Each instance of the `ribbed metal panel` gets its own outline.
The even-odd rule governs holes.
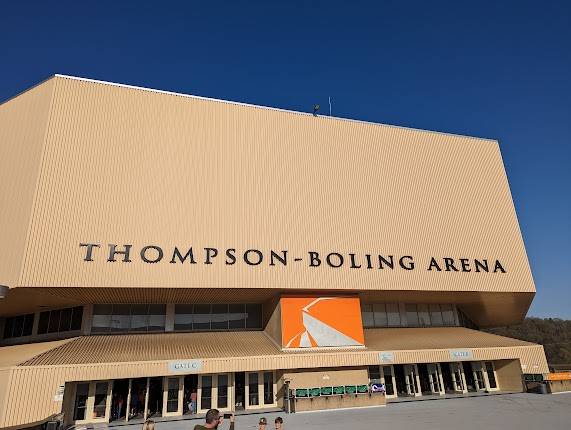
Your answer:
[[[55,78],[54,102],[20,286],[106,286],[228,288],[327,288],[360,290],[535,291],[496,141],[291,113],[65,78]],[[307,257],[305,251],[413,255],[419,267],[415,271],[311,268],[291,262],[291,267],[204,265],[145,264],[135,255],[132,263],[106,263],[102,257],[89,264],[82,262],[79,242],[134,244],[134,255],[144,244],[157,244],[170,251],[174,245],[244,249],[288,249],[292,256]],[[500,258],[508,274],[427,272],[429,257]]]
[[[0,285],[16,287],[18,283],[29,223],[34,194],[40,170],[40,163],[49,114],[54,82],[49,81],[32,89],[9,101],[0,105],[0,183],[2,187],[0,195]]]

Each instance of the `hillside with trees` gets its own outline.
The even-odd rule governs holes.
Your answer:
[[[571,320],[554,319],[550,318],[545,319],[533,318],[526,318],[522,324],[513,326],[488,329],[485,331],[495,334],[519,339],[544,345],[545,351],[549,365],[564,364],[571,364]]]

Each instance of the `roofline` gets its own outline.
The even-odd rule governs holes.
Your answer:
[[[1,105],[42,84],[56,77],[119,87],[168,95],[190,98],[199,100],[215,102],[247,107],[281,112],[306,116],[315,116],[311,113],[298,111],[268,106],[259,105],[201,96],[138,86],[113,82],[80,77],[62,74],[55,74],[47,78],[7,99],[0,103]],[[471,139],[489,141],[498,143],[497,139],[465,135],[454,133],[437,131],[418,128],[379,123],[370,121],[340,117],[323,115],[317,117],[324,119],[343,121],[355,123],[387,127],[398,129],[410,130],[455,137],[469,138]]]

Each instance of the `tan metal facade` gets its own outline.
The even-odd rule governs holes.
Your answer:
[[[21,274],[13,286],[62,287],[254,288],[309,289],[493,291],[534,292],[534,287],[497,142],[488,140],[295,113],[67,78],[59,76],[39,86],[54,87]],[[304,258],[307,251],[413,255],[418,270],[363,270],[291,267],[205,265],[147,264],[136,258],[129,264],[108,264],[101,255],[93,263],[83,263],[79,242],[132,244],[135,255],[146,244],[155,244],[170,250],[175,246],[235,248],[240,252],[254,247],[264,251],[285,249]],[[431,256],[500,259],[508,273],[483,273],[427,272]]]
[[[0,303],[1,317],[79,304],[110,303],[275,303],[283,293],[356,294],[363,303],[455,303],[480,326],[516,323],[523,318],[536,293],[497,141],[305,114],[61,76],[57,76],[0,105],[0,243],[0,283],[13,289]],[[365,330],[365,349],[284,353],[275,343],[280,336],[279,315],[264,307],[266,332],[92,336],[0,349],[0,427],[23,426],[61,411],[62,402],[53,400],[58,387],[66,382],[167,375],[168,360],[199,358],[204,361],[201,373],[355,367],[379,363],[379,352],[391,350],[395,364],[450,362],[450,348],[471,348],[474,360],[517,359],[530,374],[548,372],[542,346],[459,328]],[[443,266],[442,258],[500,260],[507,273],[427,271],[431,256]],[[347,262],[352,252],[363,262],[364,255],[414,256],[415,269],[350,269]],[[224,250],[235,247],[238,261],[245,250],[260,249],[267,260],[258,266],[224,264]],[[343,268],[308,267],[308,251],[342,253],[347,261]],[[107,262],[107,244],[132,245],[131,262]],[[163,262],[145,264],[138,255],[144,245],[158,245],[166,252]],[[175,245],[184,253],[192,245],[198,264],[169,264]],[[288,250],[288,266],[266,264],[270,251]],[[219,248],[220,254],[212,265],[202,264],[205,246]],[[80,243],[98,243],[93,262],[86,262]]]
[[[52,79],[32,89],[5,103],[0,105],[0,183],[2,187],[0,198],[0,247],[0,285],[14,287],[18,285],[21,263],[24,253],[35,193],[39,179],[41,158],[47,129],[55,80]]]

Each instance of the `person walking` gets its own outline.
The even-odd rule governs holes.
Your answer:
[[[266,430],[267,421],[265,417],[261,417],[259,421],[258,428],[258,430]]]
[[[283,428],[283,420],[280,416],[276,417],[274,422],[275,424],[275,430],[282,430]]]
[[[195,425],[194,430],[203,430],[216,429],[222,424],[224,420],[223,415],[220,414],[219,410],[215,409],[211,409],[207,411],[205,419],[205,424],[203,425],[199,424]],[[230,419],[230,425],[229,430],[234,430],[235,417],[232,413],[229,419]]]

